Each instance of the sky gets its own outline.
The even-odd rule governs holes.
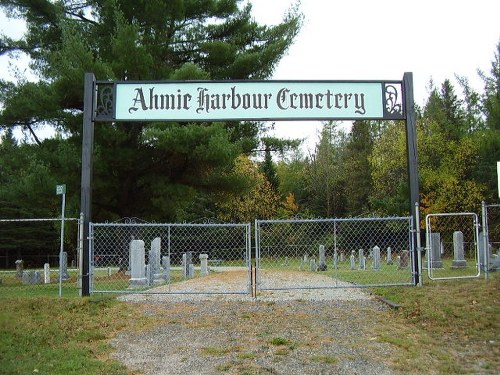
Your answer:
[[[272,79],[301,80],[307,79],[322,80],[401,80],[405,72],[413,72],[415,104],[422,106],[429,95],[428,87],[431,79],[439,87],[445,79],[450,79],[459,94],[460,90],[454,74],[467,77],[473,87],[482,91],[482,83],[478,77],[477,68],[489,73],[500,36],[500,0],[455,1],[441,0],[420,0],[416,1],[400,0],[301,0],[300,9],[304,16],[303,26],[293,45],[275,69]],[[274,135],[287,138],[306,138],[303,149],[306,153],[314,149],[322,122],[275,122]],[[253,5],[253,14],[258,23],[272,25],[279,23],[288,9],[294,4],[295,0],[250,0]],[[0,32],[15,37],[22,35],[22,23],[7,23],[4,17],[0,14]],[[0,78],[9,77],[8,60],[3,56],[0,60]]]

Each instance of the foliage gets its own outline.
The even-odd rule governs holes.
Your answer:
[[[195,0],[138,2],[107,0],[95,0],[86,2],[62,1],[27,1],[23,2],[1,1],[0,5],[12,17],[27,21],[27,34],[18,40],[3,35],[0,39],[0,54],[23,53],[31,58],[31,68],[38,78],[36,82],[27,81],[19,71],[21,78],[17,83],[0,82],[0,129],[20,129],[33,140],[24,145],[46,169],[47,178],[58,180],[61,175],[72,192],[79,191],[81,134],[84,72],[93,72],[98,80],[264,79],[270,76],[275,66],[292,43],[300,28],[302,18],[295,5],[285,14],[281,23],[275,26],[261,26],[253,20],[251,4],[235,0]],[[133,123],[96,124],[94,144],[93,220],[112,220],[126,216],[138,216],[148,219],[183,220],[214,209],[214,195],[232,190],[246,181],[235,183],[235,178],[228,175],[238,155],[250,153],[258,145],[262,125],[257,123],[193,124]],[[48,126],[55,128],[62,137],[42,141],[37,132]],[[71,194],[67,205],[76,211],[79,206],[78,194]]]

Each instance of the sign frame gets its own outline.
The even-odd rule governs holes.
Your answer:
[[[90,223],[92,215],[92,182],[94,122],[128,122],[132,121],[165,122],[195,122],[234,121],[238,120],[251,121],[263,121],[278,120],[282,121],[323,120],[404,120],[406,128],[408,183],[410,195],[409,210],[412,220],[412,229],[411,237],[414,248],[411,254],[414,266],[413,273],[413,281],[416,286],[421,280],[420,276],[418,238],[420,224],[418,218],[418,213],[415,209],[419,202],[418,164],[417,157],[416,116],[413,92],[413,73],[409,72],[404,73],[402,80],[352,81],[343,80],[337,81],[272,81],[237,80],[217,81],[97,81],[93,73],[87,72],[84,78],[84,103],[83,120],[82,153],[81,194],[81,211],[83,218],[83,239],[82,296],[90,295],[90,245],[88,240],[90,236]],[[327,84],[369,84],[376,83],[381,85],[381,92],[383,112],[382,117],[339,117],[333,116],[319,118],[307,115],[300,117],[288,117],[257,116],[250,118],[224,118],[220,120],[216,118],[184,119],[173,119],[166,116],[162,120],[140,119],[123,120],[116,117],[117,85],[128,84],[159,84],[164,83],[182,85],[188,83],[205,84],[236,84],[241,81],[247,84],[281,83],[286,84],[297,83],[314,85],[318,83]]]

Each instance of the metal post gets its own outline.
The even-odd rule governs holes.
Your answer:
[[[411,214],[413,227],[412,238],[413,244],[417,244],[417,232],[416,228],[420,225],[417,219],[414,206],[419,203],[418,163],[417,156],[416,114],[414,105],[413,84],[413,76],[411,72],[405,72],[403,79],[405,111],[407,150],[408,180],[410,195],[409,210]],[[415,253],[419,250],[414,248],[413,261],[414,282],[417,283],[419,279],[419,270],[418,257]]]
[[[85,73],[84,88],[84,104],[83,123],[82,146],[82,160],[81,183],[81,211],[83,215],[83,251],[82,274],[82,296],[88,296],[90,293],[90,278],[89,274],[90,268],[89,224],[91,220],[92,198],[92,183],[93,151],[94,125],[93,119],[95,96],[94,94],[96,86],[95,77],[93,73]]]
[[[421,288],[423,285],[422,262],[422,253],[421,240],[421,236],[420,225],[417,225],[416,230],[416,239],[417,255],[419,274],[419,279],[418,283]],[[420,223],[420,221],[419,204],[415,202],[415,214],[417,223]]]
[[[489,240],[488,223],[488,219],[487,206],[485,201],[482,201],[482,222],[483,244],[483,251],[482,258],[485,265],[481,264],[481,254],[478,254],[479,258],[478,260],[479,266],[479,271],[481,271],[481,268],[484,267],[485,279],[488,279],[489,265]],[[481,247],[478,243],[479,250],[480,252]],[[479,242],[479,237],[478,240]]]
[[[61,220],[60,242],[59,264],[59,297],[62,297],[62,291],[63,269],[63,264],[64,242],[64,231],[65,209],[65,190],[62,194],[62,199]]]

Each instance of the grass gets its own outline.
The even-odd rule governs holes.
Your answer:
[[[128,374],[126,367],[107,358],[110,348],[106,341],[112,334],[126,327],[129,322],[131,310],[127,305],[110,300],[94,300],[87,298],[78,299],[35,297],[3,298],[0,316],[0,373],[5,374],[27,374],[31,373],[52,374]]]
[[[434,369],[440,374],[477,373],[500,373],[500,274],[493,272],[489,280],[479,279],[425,281],[422,288],[417,287],[407,288],[400,287],[386,288],[377,288],[374,292],[402,306],[393,313],[393,320],[389,327],[382,325],[377,340],[389,343],[401,349],[395,363],[403,372],[412,369],[417,372],[428,373],[429,369]]]
[[[500,273],[494,273],[489,280],[475,279],[440,281],[425,280],[424,287],[397,287],[375,288],[373,292],[400,305],[400,309],[380,312],[365,319],[378,319],[371,337],[394,348],[394,354],[383,360],[390,360],[395,369],[403,373],[434,374],[496,374],[500,372]],[[0,321],[0,374],[46,373],[51,374],[131,374],[124,366],[110,359],[108,340],[121,330],[151,329],[157,322],[158,317],[145,317],[139,306],[122,303],[110,299],[37,297],[1,298]],[[264,369],[256,367],[255,360],[269,351],[284,360],[293,352],[306,347],[313,351],[309,360],[322,366],[334,365],[342,360],[340,356],[318,351],[323,340],[319,329],[311,333],[309,338],[290,337],[284,327],[276,327],[274,307],[268,314],[256,315],[249,306],[249,311],[238,314],[234,320],[235,327],[255,326],[260,321],[263,325],[255,331],[256,349],[230,344],[222,346],[206,346],[199,353],[207,358],[218,358],[225,362],[218,367],[220,373],[238,369],[239,373],[263,373]],[[295,317],[282,310],[279,324],[283,325],[291,319],[307,333],[311,330],[307,318],[312,312],[302,311]],[[191,321],[188,310],[194,307],[186,306],[185,318]],[[236,358],[228,362],[224,360],[231,355]],[[168,319],[176,319],[168,314]]]

